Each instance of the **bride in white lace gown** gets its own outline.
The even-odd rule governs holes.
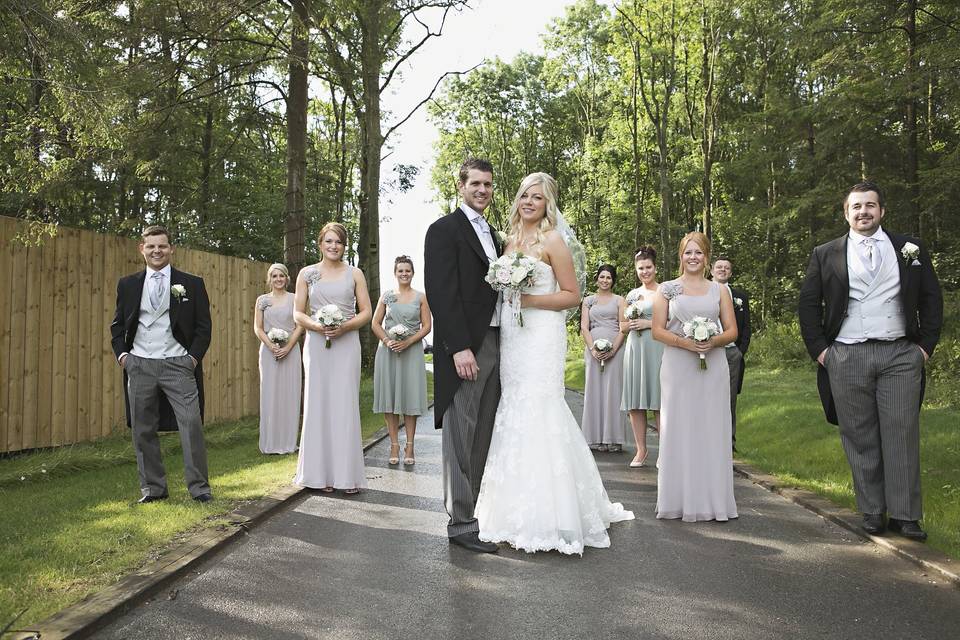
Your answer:
[[[556,183],[548,174],[536,173],[524,179],[510,213],[511,229],[505,253],[519,251],[539,259],[534,287],[520,298],[504,301],[501,314],[500,373],[502,393],[475,512],[479,522],[481,540],[506,543],[528,552],[556,550],[566,554],[582,554],[585,547],[610,547],[607,529],[611,523],[635,518],[619,503],[610,503],[594,459],[564,398],[564,366],[566,350],[565,310],[579,304],[579,289],[570,251],[557,229]],[[516,312],[522,303],[523,326],[516,320]]]

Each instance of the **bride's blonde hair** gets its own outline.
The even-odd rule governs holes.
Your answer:
[[[522,181],[511,207],[508,220],[509,228],[507,240],[516,246],[520,246],[520,238],[522,223],[519,212],[520,200],[523,195],[530,187],[538,185],[542,188],[545,200],[545,214],[537,226],[534,246],[542,246],[545,234],[556,227],[559,211],[557,204],[557,195],[558,191],[556,179],[544,172],[535,172],[525,177]]]

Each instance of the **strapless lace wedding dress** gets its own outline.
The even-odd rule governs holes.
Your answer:
[[[564,398],[564,366],[566,350],[565,312],[523,308],[523,327],[515,319],[515,303],[506,300],[502,306],[500,337],[500,372],[502,393],[475,513],[479,523],[481,540],[506,543],[528,552],[556,550],[566,554],[582,554],[585,546],[605,548],[611,546],[607,530],[611,522],[633,519],[634,515],[620,504],[609,501],[594,459]],[[552,267],[538,261],[536,283],[529,293],[544,294],[556,292],[557,286]]]

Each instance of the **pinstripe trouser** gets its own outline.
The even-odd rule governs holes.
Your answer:
[[[156,359],[142,358],[129,353],[123,363],[128,376],[128,392],[132,421],[132,436],[137,462],[142,495],[167,496],[167,483],[157,431],[159,424],[159,393],[164,392],[175,414],[182,448],[185,480],[192,497],[211,493],[208,477],[207,460],[200,413],[198,391],[193,369],[193,362],[189,355]]]
[[[741,369],[743,365],[743,358],[742,354],[737,346],[730,346],[725,348],[726,359],[727,358],[730,381],[731,432],[733,445],[736,441],[736,413],[738,390]]]
[[[890,342],[874,341],[848,345],[836,341],[828,350],[824,361],[837,411],[840,428],[841,441],[851,469],[858,509],[865,514],[883,514],[889,512],[890,517],[903,520],[920,520],[922,516],[919,453],[919,419],[921,378],[924,362],[923,354],[917,345],[905,339]]]
[[[475,356],[479,369],[477,381],[463,380],[443,417],[442,439],[444,494],[445,507],[450,518],[447,529],[449,537],[480,530],[474,514],[474,508],[479,495],[481,480],[490,444],[496,412],[500,397],[499,352],[499,331],[490,328],[487,332],[480,350]]]

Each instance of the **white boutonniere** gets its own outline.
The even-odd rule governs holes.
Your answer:
[[[505,245],[507,240],[506,236],[502,231],[495,229],[493,230],[501,246]]]
[[[180,284],[176,284],[171,287],[171,294],[180,302],[184,302],[190,300],[185,297],[187,292],[185,287]]]
[[[901,253],[906,260],[912,261],[910,266],[917,266],[920,264],[918,259],[920,250],[918,246],[910,242],[906,242],[901,249]]]

